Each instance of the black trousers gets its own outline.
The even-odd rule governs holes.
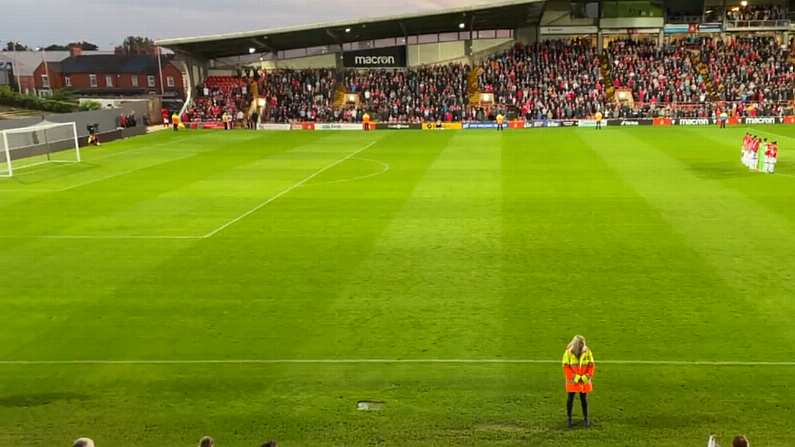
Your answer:
[[[588,394],[584,393],[580,393],[580,397],[583,415],[584,419],[588,420],[589,418],[588,398]],[[567,415],[569,420],[571,420],[573,411],[574,401],[577,393],[568,393],[567,406]]]

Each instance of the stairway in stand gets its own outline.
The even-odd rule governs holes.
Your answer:
[[[696,68],[697,72],[702,75],[706,86],[709,100],[713,102],[717,102],[719,98],[718,94],[717,85],[714,83],[708,66],[699,59],[700,51],[696,50],[690,50],[690,57],[692,65]]]
[[[467,93],[469,101],[469,105],[472,107],[481,107],[481,92],[479,86],[479,78],[482,73],[482,67],[475,67],[470,73],[468,77],[467,89]]]
[[[610,71],[610,63],[605,51],[605,53],[600,54],[600,70],[604,81],[604,85],[607,101],[608,103],[612,103],[614,101],[615,91],[615,85],[614,87]]]
[[[343,110],[347,103],[347,98],[346,98],[348,94],[347,87],[345,80],[345,71],[338,70],[336,74],[336,85],[334,97],[333,108],[336,111]]]

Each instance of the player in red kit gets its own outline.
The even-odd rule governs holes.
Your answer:
[[[759,155],[759,151],[761,147],[762,141],[757,138],[753,144],[751,149],[751,153],[748,168],[752,171],[757,171],[758,169]]]
[[[777,161],[778,157],[778,143],[774,141],[769,145],[767,150],[765,153],[765,168],[764,172],[770,174],[774,174]]]

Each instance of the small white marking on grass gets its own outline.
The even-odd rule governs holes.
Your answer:
[[[555,365],[560,364],[560,360],[542,359],[216,359],[214,360],[0,360],[0,366],[27,365],[267,365],[290,364],[329,364],[334,365],[357,364],[448,364],[452,365],[461,364],[487,365],[492,364],[530,364]],[[598,364],[653,366],[700,366],[723,367],[755,367],[759,366],[778,367],[795,367],[795,361],[698,361],[676,360],[600,360]]]
[[[352,153],[331,163],[310,175],[259,204],[235,218],[225,223],[203,236],[203,238],[210,238],[258,211],[281,197],[302,186],[309,181],[330,169],[354,157],[360,153],[370,148],[377,143],[374,141]]]

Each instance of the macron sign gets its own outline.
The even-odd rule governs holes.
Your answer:
[[[395,68],[406,67],[407,55],[407,46],[399,46],[397,47],[390,47],[356,51],[345,52],[343,55],[343,60],[345,68]]]

